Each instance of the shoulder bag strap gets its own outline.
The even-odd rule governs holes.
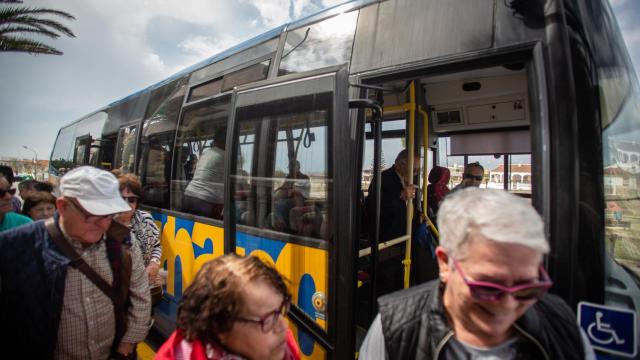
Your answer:
[[[70,244],[63,236],[53,218],[50,218],[45,221],[45,225],[48,232],[61,252],[70,259],[70,265],[81,272],[100,289],[103,293],[109,297],[116,307],[120,306],[121,299],[119,298],[110,284],[91,268],[73,248]]]

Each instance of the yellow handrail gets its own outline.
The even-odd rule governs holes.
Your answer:
[[[409,117],[408,150],[408,173],[409,185],[412,185],[413,178],[413,174],[415,147],[415,114],[416,110],[415,95],[415,82],[411,81],[409,88],[409,102],[405,105],[408,105]],[[412,240],[410,235],[409,237],[405,245],[405,258],[402,262],[404,266],[404,288],[410,287],[411,251]],[[409,200],[407,203],[407,211],[406,234],[411,235],[412,231],[413,205],[413,201]]]

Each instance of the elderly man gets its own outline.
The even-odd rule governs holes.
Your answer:
[[[374,321],[360,350],[360,359],[581,359],[594,357],[592,349],[579,329],[572,311],[559,297],[545,293],[552,283],[542,266],[543,255],[549,251],[540,216],[524,199],[500,190],[483,190],[468,188],[447,197],[440,208],[438,219],[442,244],[436,251],[440,269],[440,279],[382,297],[378,301],[380,313]]]
[[[469,187],[478,187],[481,185],[484,175],[484,167],[478,162],[473,162],[465,165],[463,174],[461,182],[452,189],[451,192],[455,192],[463,189]]]
[[[126,357],[134,352],[136,344],[145,338],[149,327],[150,301],[148,284],[139,248],[135,245],[129,249],[119,241],[105,235],[112,224],[112,215],[131,209],[121,197],[117,180],[111,173],[91,167],[80,167],[66,174],[60,184],[61,197],[56,202],[58,212],[50,224],[40,221],[1,233],[0,238],[0,323],[6,328],[0,341],[4,353],[16,351],[22,359],[101,359]],[[83,265],[88,265],[107,286],[123,291],[119,284],[129,283],[129,306],[127,312],[121,312],[128,327],[119,342],[115,343],[117,315],[114,309],[116,302],[95,279],[91,279]],[[78,258],[69,259],[69,250],[77,252]],[[125,274],[124,268],[130,269],[129,279]],[[131,262],[126,262],[127,254],[131,255]]]
[[[405,149],[398,153],[393,166],[381,172],[381,187],[380,240],[384,241],[393,239],[406,234],[407,201],[415,197],[417,186],[409,183],[411,183],[411,179],[407,178],[408,158],[409,160],[408,151]],[[369,187],[369,195],[366,200],[367,213],[372,217],[374,212],[375,184],[372,182]],[[413,169],[413,175],[416,176],[420,170],[420,158],[417,154],[414,156]]]

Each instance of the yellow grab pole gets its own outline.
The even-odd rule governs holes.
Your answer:
[[[413,167],[415,148],[414,144],[416,103],[415,100],[415,82],[411,81],[409,89],[410,90],[409,97],[409,123],[408,146],[408,171],[409,185],[413,185]],[[406,233],[409,237],[406,243],[405,252],[405,258],[402,262],[404,266],[404,288],[408,288],[410,284],[411,254],[411,244],[413,208],[413,201],[409,200],[407,203],[407,212]]]
[[[427,191],[426,193],[427,186],[426,186],[428,179],[427,170],[426,172],[427,167],[428,141],[428,113],[422,109],[421,105],[418,110],[423,117],[424,121],[423,138],[424,150],[425,158],[424,156],[423,167],[423,212],[427,218],[428,225],[436,239],[439,239],[439,233],[437,229],[428,216],[427,210],[428,208]]]
[[[428,128],[428,116],[427,112],[423,110],[421,106],[419,106],[418,109],[423,118],[423,151],[424,155],[423,162],[423,190],[423,197],[422,195],[423,202],[422,206],[423,214],[428,217],[428,201],[427,194],[428,174],[427,170],[428,162],[428,151],[429,147]]]

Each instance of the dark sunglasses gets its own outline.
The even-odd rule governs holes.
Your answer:
[[[123,196],[122,198],[126,201],[131,204],[134,204],[138,202],[139,198],[138,196]]]
[[[278,321],[280,316],[286,316],[289,310],[290,304],[290,300],[286,299],[288,300],[284,300],[279,309],[269,313],[257,320],[240,317],[235,318],[237,321],[244,322],[259,324],[263,333],[267,333],[273,329]]]
[[[16,189],[15,188],[12,188],[8,189],[0,189],[0,198],[1,198],[5,197],[8,192],[11,196],[15,195],[16,191]]]
[[[510,294],[517,300],[524,301],[535,300],[541,298],[553,284],[548,275],[542,266],[540,266],[540,280],[532,283],[519,285],[510,287],[505,287],[501,285],[489,282],[468,280],[465,276],[457,261],[452,257],[455,268],[460,274],[463,280],[470,290],[471,295],[474,299],[482,301],[496,301],[506,294]]]
[[[483,176],[476,176],[471,174],[465,173],[463,175],[464,179],[475,179],[477,181],[481,181],[483,178]]]

